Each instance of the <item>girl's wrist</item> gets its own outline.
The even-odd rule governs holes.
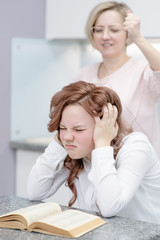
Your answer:
[[[97,141],[95,144],[95,148],[105,147],[106,146],[110,146],[110,141]]]

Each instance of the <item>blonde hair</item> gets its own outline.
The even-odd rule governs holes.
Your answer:
[[[120,13],[124,21],[125,19],[127,10],[131,10],[127,5],[127,4],[114,1],[106,1],[108,2],[103,2],[95,6],[91,11],[88,17],[88,19],[86,23],[85,31],[88,39],[94,47],[94,40],[92,32],[92,27],[94,27],[99,16],[104,12],[110,10],[114,10]]]

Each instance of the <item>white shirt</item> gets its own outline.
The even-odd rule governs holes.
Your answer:
[[[124,143],[115,160],[113,156],[113,148],[109,146],[95,149],[92,152],[92,159],[91,161],[83,159],[84,166],[84,170],[75,181],[78,196],[77,201],[80,208],[95,211],[99,211],[103,216],[108,217],[117,215],[160,224],[160,162],[147,137],[143,133],[135,132],[130,134],[123,139]],[[28,182],[28,195],[31,200],[42,200],[49,197],[54,194],[59,187],[65,182],[69,175],[69,170],[63,167],[63,162],[67,154],[66,150],[54,140],[53,140],[46,149],[44,153],[37,160],[31,171]]]

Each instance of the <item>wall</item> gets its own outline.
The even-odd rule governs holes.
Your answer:
[[[65,38],[69,39],[71,38],[84,39],[85,35],[84,27],[89,13],[94,6],[101,2],[100,0],[81,0],[77,1],[73,0],[46,0],[46,35],[45,33],[47,39],[53,39]],[[157,27],[156,23],[160,23],[160,13],[159,15],[160,4],[159,0],[150,0],[146,2],[146,0],[116,0],[120,2],[124,2],[129,5],[133,12],[140,16],[141,22],[141,31],[144,36],[148,38],[160,37],[160,32]]]
[[[45,10],[45,0],[1,0],[0,3],[0,114],[0,177],[0,194],[14,194],[15,178],[15,172],[14,155],[13,151],[9,148],[10,134],[10,122],[11,100],[11,42],[12,38],[16,37],[27,38],[44,38]]]

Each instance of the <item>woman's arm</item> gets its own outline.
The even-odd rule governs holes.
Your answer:
[[[146,58],[151,68],[155,71],[160,71],[160,52],[153,47],[141,34],[140,29],[140,21],[139,17],[129,11],[128,10],[124,23],[124,29],[127,31],[129,40],[130,40],[136,44]]]
[[[57,141],[53,140],[52,141],[46,149],[44,153],[38,158],[30,173],[28,181],[28,195],[29,199],[34,200],[42,200],[47,198],[54,194],[64,182],[68,177],[69,173],[69,170],[63,167],[63,163],[65,158],[66,158],[67,152]]]

